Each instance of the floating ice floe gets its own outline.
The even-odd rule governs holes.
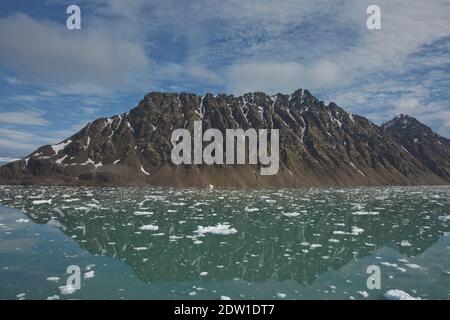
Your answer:
[[[90,264],[86,266],[85,270],[88,271],[92,270],[95,266],[95,264]]]
[[[358,203],[352,203],[352,208],[357,210],[361,210],[365,208],[366,207],[362,204]]]
[[[62,295],[68,295],[72,294],[77,290],[76,287],[75,287],[71,285],[68,285],[64,286],[60,286],[59,289]]]
[[[364,232],[364,229],[354,226],[352,226],[352,230],[351,232],[337,231],[333,231],[333,234],[336,235],[352,235],[356,236]]]
[[[296,212],[292,212],[288,213],[283,213],[284,216],[289,217],[296,217],[300,215],[300,213]]]
[[[193,231],[199,235],[203,235],[208,233],[220,235],[227,235],[237,233],[237,231],[235,228],[231,228],[230,225],[223,224],[219,224],[215,226],[202,227],[204,226],[198,226],[197,230]]]
[[[447,216],[439,216],[438,219],[443,222],[448,222],[446,221],[450,220],[450,215],[445,215]]]
[[[146,247],[134,247],[133,249],[137,251],[141,251],[148,250],[148,248]]]
[[[381,262],[381,264],[385,266],[394,268],[401,272],[406,272],[407,270],[403,268],[398,266],[397,264],[393,263],[385,262]]]
[[[361,295],[362,297],[367,298],[369,296],[368,292],[364,291],[358,291],[357,293]]]
[[[155,231],[159,230],[159,227],[154,225],[150,225],[152,224],[148,225],[144,225],[140,227],[139,226],[139,230],[148,231]]]
[[[49,277],[45,280],[53,282],[57,282],[61,279],[58,277]]]
[[[277,298],[283,299],[286,298],[287,295],[283,293],[277,292],[277,296],[276,294]]]
[[[253,208],[245,207],[244,211],[245,210],[247,212],[256,212],[260,210],[257,208]]]
[[[384,297],[389,300],[421,300],[420,298],[416,298],[401,290],[397,289],[387,291],[384,295]]]
[[[89,271],[85,273],[84,274],[84,279],[89,279],[94,277],[95,275],[95,271],[91,270],[93,271]]]
[[[208,272],[202,272],[201,271],[200,276],[207,276],[208,274]]]
[[[227,296],[222,296],[224,295],[220,296],[220,300],[225,300],[223,301],[227,300],[231,300],[231,298]]]
[[[402,247],[408,247],[412,246],[410,242],[406,240],[402,240],[400,244]]]
[[[353,212],[352,215],[379,215],[379,212],[373,211],[374,212],[362,211],[356,211],[358,212]]]
[[[21,294],[17,294],[16,296],[18,299],[23,300],[25,298],[26,294],[27,293],[19,293]]]
[[[386,262],[381,262],[382,265],[390,267],[397,268],[398,266],[397,264]]]
[[[354,235],[358,235],[364,232],[364,229],[356,227],[357,226],[352,226],[352,230],[351,234]]]
[[[21,218],[21,219],[16,220],[17,223],[27,223],[31,220]]]
[[[406,264],[406,266],[412,269],[422,269],[422,267],[418,265],[413,263],[408,263],[410,264]]]
[[[55,295],[47,297],[47,300],[58,300],[61,298],[57,295]]]
[[[37,205],[46,204],[50,204],[52,203],[52,199],[48,199],[50,200],[36,200],[32,201],[32,204]]]
[[[151,211],[135,211],[134,214],[136,216],[148,216],[153,214],[153,212]]]

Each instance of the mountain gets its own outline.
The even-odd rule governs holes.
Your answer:
[[[389,133],[398,143],[417,159],[421,161],[424,165],[437,175],[443,177],[448,180],[450,179],[450,140],[440,136],[432,131],[432,129],[423,124],[416,119],[407,115],[402,114],[382,126],[385,132]]]
[[[449,142],[412,118],[399,117],[380,127],[363,117],[348,113],[334,103],[326,105],[317,99],[307,90],[300,89],[290,95],[279,94],[270,96],[260,92],[250,93],[240,96],[207,94],[203,96],[185,93],[150,93],[130,112],[108,118],[97,119],[69,138],[56,145],[43,146],[23,159],[0,167],[0,184],[112,185],[151,185],[185,187],[206,187],[210,185],[225,187],[289,187],[322,186],[393,185],[450,184]],[[170,158],[172,147],[171,134],[174,129],[185,128],[193,132],[194,121],[202,120],[203,129],[216,128],[223,132],[227,129],[267,128],[280,130],[280,170],[275,176],[260,176],[258,165],[173,165]]]

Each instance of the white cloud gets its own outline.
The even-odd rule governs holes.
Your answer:
[[[232,65],[225,73],[227,86],[228,90],[236,94],[241,94],[252,91],[262,91],[270,93],[291,93],[297,89],[302,88],[307,88],[311,90],[332,86],[334,86],[339,77],[339,71],[337,66],[329,61],[321,60],[314,64],[306,67],[299,63],[295,62],[274,62],[270,61],[252,62]]]
[[[8,129],[0,128],[0,149],[5,150],[14,150],[14,152],[29,152],[35,147],[31,141],[35,140],[35,135],[26,132]]]
[[[314,64],[308,72],[308,76],[311,77],[312,81],[311,85],[313,90],[316,87],[325,88],[330,86],[335,87],[339,82],[339,78],[340,74],[339,69],[337,65],[327,60],[322,60]]]
[[[305,68],[297,62],[287,62],[283,63],[262,61],[263,62],[251,62],[233,65],[227,70],[226,75],[228,90],[236,94],[240,94],[253,91],[261,91],[263,90],[269,93],[286,92],[292,92],[295,88],[299,88],[303,77],[306,75]]]
[[[21,153],[24,152],[28,152],[34,148],[34,146],[35,145],[24,142],[18,142],[0,138],[0,149],[3,150],[8,150],[8,153],[12,151]]]
[[[403,69],[410,55],[420,50],[422,46],[450,34],[449,3],[444,0],[437,0],[426,4],[419,0],[395,1],[380,0],[377,4],[381,7],[383,31],[370,31],[365,27],[366,9],[372,2],[365,0],[356,2],[347,0],[338,2],[285,0],[237,1],[201,0],[187,3],[183,1],[151,1],[96,0],[81,2],[82,9],[90,13],[89,27],[77,32],[68,32],[63,25],[41,21],[20,14],[0,19],[1,30],[8,30],[8,37],[0,32],[4,45],[0,47],[0,57],[6,56],[26,63],[12,64],[5,60],[12,67],[29,73],[40,79],[64,80],[66,93],[106,95],[111,87],[122,85],[129,90],[154,87],[160,82],[178,82],[168,86],[182,86],[181,81],[199,87],[208,82],[236,91],[243,92],[251,88],[266,90],[277,88],[284,92],[300,87],[331,90],[350,85],[376,73]],[[179,44],[173,48],[183,51],[180,58],[162,62],[150,62],[148,55],[154,49],[161,49],[161,40],[170,44]],[[261,68],[274,70],[275,75],[251,85],[246,80],[236,82],[239,67],[256,73],[243,78],[254,78],[262,73]],[[287,80],[279,75],[289,65],[295,66],[285,76],[299,84],[295,87],[285,85]],[[267,66],[255,67],[258,62],[268,62]],[[279,72],[273,69],[278,64]]]
[[[366,28],[366,9],[371,2],[365,1],[343,1],[338,5],[320,5],[315,7],[306,2],[306,10],[298,9],[301,17],[296,21],[294,15],[286,14],[282,20],[278,14],[273,20],[269,10],[256,10],[244,13],[235,13],[236,17],[255,15],[247,20],[234,20],[238,24],[229,29],[247,41],[224,42],[218,47],[224,52],[240,51],[230,68],[233,75],[242,65],[246,70],[255,72],[255,76],[261,74],[260,68],[264,68],[263,64],[258,68],[249,68],[248,62],[269,61],[271,69],[276,63],[280,65],[280,72],[284,70],[282,66],[297,64],[307,68],[299,81],[299,76],[294,77],[302,87],[313,89],[325,89],[330,92],[343,86],[359,85],[361,80],[388,73],[403,72],[406,68],[415,67],[410,65],[411,55],[422,50],[423,46],[450,35],[450,21],[447,16],[450,11],[450,2],[437,0],[426,4],[422,1],[378,1],[382,11],[382,22],[383,30],[371,31]],[[279,76],[277,71],[273,79],[266,79],[260,83],[259,90],[266,90],[275,87],[282,87],[287,80]],[[284,31],[289,31],[289,27],[297,27],[296,32],[267,33],[267,23],[259,24],[255,21],[276,21]],[[230,77],[227,81],[228,86],[237,91],[246,91],[249,86],[247,81],[241,81],[242,87],[235,83],[236,77]],[[305,11],[324,20],[309,19],[303,15]],[[344,37],[350,33],[351,43]],[[292,71],[288,71],[287,78],[292,78]],[[233,39],[234,34],[227,34],[227,38]],[[272,2],[272,8],[277,8],[277,4]],[[434,59],[428,59],[428,64]],[[252,74],[244,77],[251,78]],[[247,26],[253,23],[252,27]]]
[[[68,128],[59,130],[49,130],[42,128],[40,130],[34,129],[25,129],[21,130],[4,128],[0,128],[0,153],[4,155],[6,152],[9,155],[18,156],[22,156],[30,153],[43,145],[51,144],[55,144],[72,135],[86,125],[86,123],[76,123],[78,124],[70,125]]]
[[[10,98],[12,100],[14,100],[22,102],[26,102],[30,103],[34,102],[40,98],[39,96],[33,95],[27,95],[23,94],[21,95],[17,95]]]
[[[26,111],[24,112],[0,112],[0,123],[12,124],[19,125],[24,125],[43,126],[47,125],[48,121],[42,117],[42,115],[36,112],[32,111]]]
[[[68,31],[64,24],[59,24],[49,21],[37,20],[24,14],[18,14],[0,18],[0,65],[8,70],[19,73],[29,82],[33,81],[41,84],[57,84],[78,91],[93,87],[105,88],[109,90],[126,84],[129,78],[136,74],[148,71],[149,63],[143,45],[106,32],[102,29],[88,28],[77,31]]]
[[[19,160],[18,158],[4,157],[0,156],[0,162],[10,162],[14,161]]]
[[[0,128],[0,136],[9,140],[22,141],[28,141],[34,138],[33,134],[21,131],[3,128]]]
[[[9,76],[5,78],[5,81],[10,84],[17,85],[17,84],[21,84],[21,81],[19,80],[15,77],[13,77]]]
[[[401,98],[393,103],[393,109],[396,113],[400,113],[407,114],[415,113],[420,110],[421,104],[418,98]]]

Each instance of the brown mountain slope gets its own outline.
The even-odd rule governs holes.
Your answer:
[[[0,184],[59,184],[82,185],[156,185],[171,186],[272,187],[385,185],[450,184],[448,157],[444,159],[448,151],[433,151],[434,166],[423,157],[418,157],[395,135],[385,127],[379,127],[365,118],[348,113],[333,103],[327,105],[319,101],[306,90],[298,90],[291,95],[269,96],[263,93],[250,93],[240,97],[228,95],[211,95],[199,96],[192,94],[150,93],[130,112],[109,118],[100,118],[89,124],[79,132],[57,145],[44,146],[21,160],[0,167]],[[237,128],[272,128],[280,130],[280,170],[276,176],[260,176],[258,166],[254,165],[190,165],[176,166],[171,163],[170,155],[172,149],[171,134],[174,129],[187,127],[192,133],[195,120],[202,120],[203,130],[214,128],[221,130]]]

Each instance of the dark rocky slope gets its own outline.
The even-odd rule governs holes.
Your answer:
[[[206,187],[210,185],[225,187],[277,187],[446,184],[450,184],[449,142],[418,122],[403,130],[401,118],[397,118],[381,127],[360,116],[349,114],[332,102],[328,106],[319,101],[306,90],[298,90],[291,95],[281,95],[269,96],[263,93],[250,93],[240,97],[228,95],[211,95],[199,96],[192,94],[150,93],[130,112],[109,118],[100,118],[89,124],[79,132],[57,145],[42,147],[23,159],[0,167],[0,184],[111,185],[136,185],[187,186]],[[236,128],[274,128],[280,130],[280,170],[276,176],[260,176],[258,165],[176,166],[171,163],[170,155],[172,149],[171,134],[174,129],[187,128],[192,132],[195,120],[203,120],[203,129],[216,128],[222,130]]]
[[[385,131],[393,136],[396,141],[405,149],[417,159],[421,161],[423,164],[437,175],[450,181],[450,140],[440,136],[432,131],[433,130],[412,117],[402,114],[382,126]]]

